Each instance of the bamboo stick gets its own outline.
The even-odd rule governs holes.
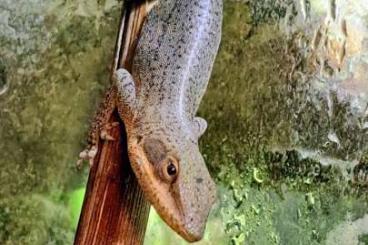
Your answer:
[[[101,146],[90,171],[84,202],[74,242],[75,245],[128,244],[143,244],[144,237],[149,213],[149,203],[144,199],[142,191],[139,186],[130,166],[127,151],[126,135],[124,125],[115,111],[109,121],[114,122],[119,121],[119,127],[113,127],[108,133],[116,139],[115,141],[109,141],[101,142]],[[142,24],[147,14],[149,4],[144,1],[126,1],[123,11],[115,51],[115,55],[113,63],[113,70],[119,67],[123,67],[129,70],[131,70],[132,60]]]

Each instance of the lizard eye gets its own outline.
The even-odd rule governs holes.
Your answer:
[[[177,172],[176,167],[173,163],[170,162],[168,166],[167,167],[167,171],[168,175],[173,176],[175,176]]]
[[[163,165],[162,170],[162,176],[165,181],[169,182],[173,182],[176,178],[178,174],[179,169],[178,168],[178,164],[176,160],[171,158],[168,158]]]

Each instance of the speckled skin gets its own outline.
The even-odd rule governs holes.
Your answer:
[[[189,241],[196,241],[202,238],[207,218],[216,196],[216,187],[210,176],[198,147],[198,139],[204,132],[207,125],[204,119],[195,117],[197,110],[207,85],[220,41],[222,14],[222,0],[160,0],[151,10],[143,26],[133,62],[132,75],[124,69],[120,69],[114,74],[115,86],[105,100],[104,107],[95,125],[101,131],[104,119],[110,113],[113,103],[117,105],[119,113],[125,124],[128,138],[128,151],[133,170],[147,198],[155,208],[164,221],[185,239]],[[167,169],[170,164],[174,165],[177,171],[174,175],[169,175]],[[94,146],[97,142],[92,140]]]

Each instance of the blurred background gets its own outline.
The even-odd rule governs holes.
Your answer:
[[[224,0],[224,16],[222,42],[207,92],[202,102],[199,114],[209,122],[208,130],[201,140],[201,148],[211,173],[218,185],[219,199],[210,216],[205,236],[199,244],[368,244],[368,150],[368,4],[366,0]],[[107,85],[121,10],[122,2],[114,0],[0,0],[0,244],[72,244],[83,199],[88,173],[88,167],[79,172],[74,168],[78,154],[85,145],[89,123]],[[152,209],[144,244],[187,244],[164,224]]]

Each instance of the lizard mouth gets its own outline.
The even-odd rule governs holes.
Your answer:
[[[178,216],[176,211],[173,212],[169,211],[165,213],[166,212],[160,212],[160,210],[164,210],[167,208],[165,204],[158,203],[157,205],[152,204],[162,219],[177,233],[183,238],[189,242],[193,242],[201,240],[203,236],[205,228],[205,225],[197,226],[197,224],[191,220],[190,220],[182,213]]]
[[[162,219],[177,233],[183,238],[189,242],[195,242],[201,240],[203,236],[205,228],[205,222],[199,224],[192,218],[190,218],[190,215],[185,215],[185,214],[180,207],[180,204],[177,205],[176,209],[172,210],[164,203],[160,199],[160,201],[152,204]]]

